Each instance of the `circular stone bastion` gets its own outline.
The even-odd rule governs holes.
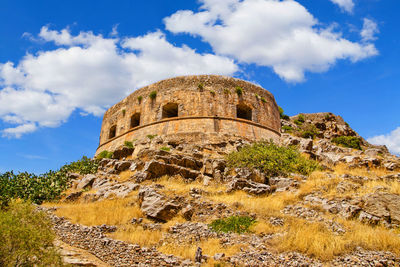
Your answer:
[[[126,141],[131,142],[145,138],[162,137],[164,141],[180,143],[203,144],[230,142],[241,139],[249,141],[270,140],[279,141],[280,135],[280,114],[274,97],[271,93],[259,86],[239,79],[216,75],[198,75],[196,76],[181,76],[160,81],[137,90],[107,110],[104,115],[101,129],[99,145],[95,155],[105,150],[114,151],[124,145]]]

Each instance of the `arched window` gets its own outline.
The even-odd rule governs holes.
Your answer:
[[[117,127],[118,126],[114,125],[110,128],[109,135],[109,139],[114,138],[116,135],[116,131]]]
[[[252,120],[252,109],[248,106],[244,104],[238,104],[236,108],[237,114],[237,118],[240,118],[248,120]]]
[[[136,113],[131,116],[130,124],[130,128],[132,128],[136,127],[140,125],[140,113]]]
[[[178,117],[178,104],[174,103],[167,103],[167,104],[163,106],[162,111],[162,117],[163,119],[166,118]]]

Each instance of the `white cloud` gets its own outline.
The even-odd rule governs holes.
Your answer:
[[[2,136],[5,137],[12,137],[19,138],[24,134],[34,132],[37,128],[35,124],[33,123],[29,123],[27,124],[23,124],[18,126],[14,128],[8,128],[3,130],[2,132]]]
[[[313,16],[298,2],[290,0],[279,1],[275,0],[200,0],[203,4],[199,12],[184,10],[179,11],[164,20],[168,30],[174,33],[188,33],[195,36],[200,36],[204,41],[209,43],[217,54],[232,57],[244,63],[254,63],[258,65],[271,67],[279,76],[288,81],[293,82],[304,81],[304,72],[322,72],[327,70],[340,59],[348,59],[354,62],[379,54],[373,44],[364,42],[360,43],[350,41],[341,37],[340,33],[334,32],[333,27],[323,28]]]
[[[367,139],[367,141],[373,144],[380,145],[386,145],[388,148],[392,153],[400,155],[400,127],[398,127],[398,128],[389,133],[385,135],[380,135]]]
[[[352,13],[355,5],[353,1],[354,0],[329,0],[332,2],[335,4],[336,4],[344,11],[349,12],[347,13]]]
[[[372,41],[377,39],[375,35],[380,32],[379,31],[377,24],[373,20],[366,18],[364,18],[363,23],[363,27],[360,33],[360,34],[364,42]]]
[[[84,114],[102,115],[105,109],[130,93],[135,89],[156,81],[173,76],[191,74],[214,74],[231,75],[239,70],[233,60],[225,57],[208,54],[200,54],[187,46],[179,47],[170,44],[162,33],[158,31],[142,36],[122,39],[114,38],[108,38],[89,32],[82,32],[74,36],[66,29],[55,31],[43,26],[38,37],[47,42],[53,42],[56,46],[55,50],[41,51],[34,55],[28,54],[16,65],[10,61],[0,65],[0,118],[7,123],[15,124],[15,127],[3,130],[3,135],[19,137],[24,133],[33,132],[40,126],[49,127],[55,127],[66,121],[74,110],[79,110]]]

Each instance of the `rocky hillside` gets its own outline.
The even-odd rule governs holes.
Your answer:
[[[262,169],[232,165],[226,155],[249,145],[245,139],[233,142],[212,143],[201,146],[176,142],[172,143],[164,142],[162,136],[152,136],[130,143],[114,152],[112,158],[104,158],[100,160],[97,173],[84,175],[69,173],[72,180],[71,186],[59,202],[42,204],[42,208],[48,210],[59,239],[68,244],[90,252],[106,264],[113,266],[326,266],[396,266],[400,264],[400,159],[390,154],[385,147],[380,147],[369,144],[347,125],[341,117],[328,113],[300,114],[282,120],[283,130],[282,146],[296,146],[304,156],[319,161],[319,167],[311,172],[300,168],[305,159],[297,160],[293,170],[283,175],[268,175]],[[289,151],[291,159],[298,154]]]

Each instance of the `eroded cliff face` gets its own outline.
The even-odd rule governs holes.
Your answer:
[[[100,145],[96,153],[106,150],[114,151],[126,141],[138,140],[150,135],[157,135],[168,141],[184,140],[188,143],[203,144],[244,139],[252,141],[263,139],[273,139],[277,141],[280,135],[280,123],[278,107],[272,94],[260,87],[245,81],[228,77],[212,75],[178,77],[161,81],[138,90],[108,110],[104,115],[100,139]]]

